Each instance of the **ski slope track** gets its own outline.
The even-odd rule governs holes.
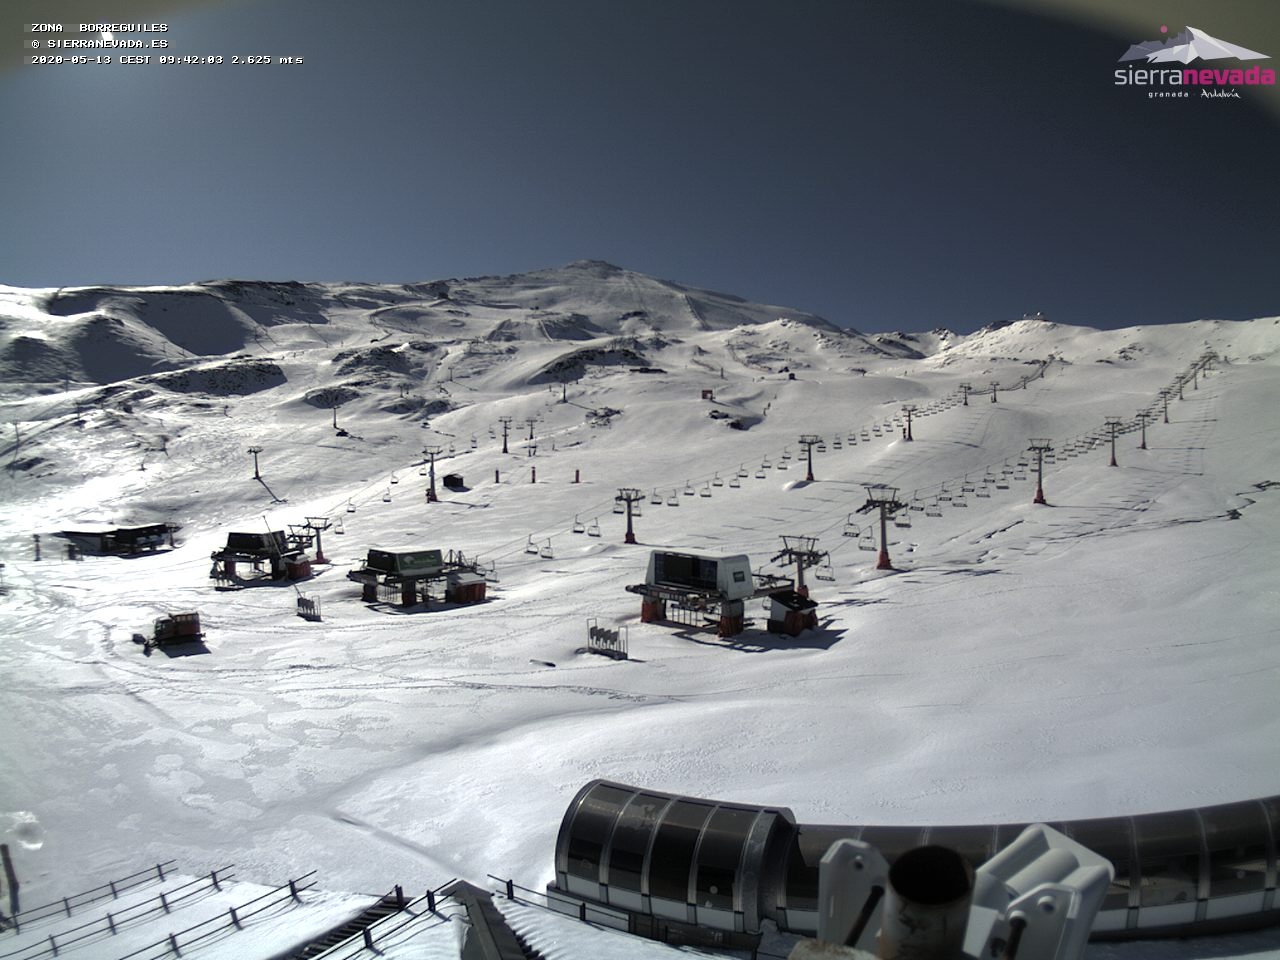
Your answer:
[[[1277,562],[1280,547],[1280,319],[1212,320],[1104,331],[1028,318],[964,334],[859,334],[812,315],[659,280],[595,260],[526,274],[405,284],[208,282],[179,287],[0,289],[0,561],[0,709],[0,840],[10,845],[24,903],[43,903],[163,860],[194,877],[234,862],[237,881],[267,889],[312,871],[339,911],[399,883],[413,894],[457,876],[482,885],[492,873],[538,889],[555,878],[554,848],[565,806],[594,778],[676,794],[793,810],[805,824],[950,825],[1070,821],[1204,807],[1280,794]],[[771,562],[786,535],[816,536],[830,563],[806,570],[820,624],[795,638],[768,633],[758,600],[739,636],[639,620],[638,584],[652,548],[748,554],[756,571],[796,576]],[[365,603],[347,575],[372,547],[461,549],[496,571],[483,605]],[[324,515],[334,520],[312,578],[217,591],[208,559],[232,531],[267,531]],[[87,522],[180,524],[175,550],[69,561],[57,532]],[[1092,944],[1095,957],[1280,956],[1275,929],[1175,943]],[[144,650],[131,639],[165,613],[200,611],[205,647]],[[862,508],[869,483],[891,484],[910,508],[887,526],[893,570],[877,570],[878,526]],[[587,620],[628,631],[629,661],[586,653]],[[631,546],[613,506],[622,485],[645,491]],[[1051,441],[1037,506],[1031,437]],[[435,445],[438,503],[426,503],[425,447]],[[298,595],[320,602],[320,623],[294,616]],[[821,435],[808,483],[800,435]],[[457,931],[445,923],[430,950],[453,951]],[[1120,418],[1112,468],[1107,417]],[[915,404],[908,442],[902,405]],[[1142,450],[1137,412],[1150,414]]]

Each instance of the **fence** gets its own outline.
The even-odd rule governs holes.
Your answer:
[[[406,904],[402,910],[379,920],[316,956],[313,960],[347,960],[367,950],[379,954],[376,944],[389,938],[425,917],[436,915],[438,908],[452,898],[449,894],[441,895],[441,891],[456,882],[456,878],[427,891],[422,897]],[[427,907],[425,912],[414,912],[413,908]]]
[[[118,958],[118,960],[132,960],[138,958],[153,960],[170,955],[182,957],[181,947],[188,947],[229,927],[239,930],[245,920],[260,913],[285,900],[300,900],[299,894],[315,885],[315,881],[303,883],[316,875],[316,871],[311,871],[236,907],[229,908],[226,914],[221,914],[177,932],[171,932],[163,939]],[[202,933],[192,936],[195,931],[204,929]]]
[[[321,622],[321,617],[320,602],[314,599],[298,596],[296,601],[297,607],[296,614],[305,620],[313,622]]]
[[[515,883],[512,879],[496,877],[490,874],[488,878],[503,885],[502,891],[509,900],[575,917],[580,921],[624,932],[630,932],[630,916],[626,912],[592,904],[552,892],[531,890]]]
[[[597,621],[593,618],[588,621],[588,641],[587,648],[589,652],[601,654],[615,659],[628,660],[628,639],[626,628],[612,629],[598,626]]]
[[[57,957],[62,950],[103,933],[117,934],[118,927],[150,914],[159,912],[168,913],[179,903],[207,889],[221,889],[220,882],[235,877],[227,872],[235,865],[231,864],[168,891],[162,891],[155,897],[115,913],[108,911],[105,915],[47,938],[16,951],[0,954],[0,960],[31,960],[48,955]]]
[[[61,913],[68,917],[72,916],[73,908],[106,899],[116,899],[124,891],[141,885],[155,879],[163,883],[165,868],[173,864],[176,860],[168,860],[138,872],[77,894],[14,914],[10,919],[15,932],[20,932],[22,924],[27,924]]]

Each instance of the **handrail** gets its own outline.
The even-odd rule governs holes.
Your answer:
[[[563,915],[567,915],[564,911],[558,910],[551,906],[552,899],[573,906],[580,922],[595,923],[588,915],[594,914],[611,922],[599,924],[616,930],[618,922],[627,920],[627,915],[624,911],[611,909],[592,905],[583,900],[549,892],[533,890],[516,883],[511,879],[487,874],[488,878],[504,885],[506,898],[511,901],[517,902]],[[541,897],[544,902],[514,895],[517,890],[535,897]]]
[[[154,873],[159,881],[164,882],[164,869],[177,861],[170,859],[127,876],[70,896],[16,913],[9,918],[13,923],[15,932],[20,932],[22,922],[32,922],[44,918],[30,916],[41,911],[51,910],[64,912],[67,917],[72,916],[72,906],[80,906],[110,897],[114,899],[119,897],[120,892],[140,885]]]
[[[440,904],[454,898],[450,895],[439,896],[440,891],[456,882],[456,877],[428,891],[421,897],[405,903],[399,911],[378,920],[329,948],[314,960],[347,960],[366,950],[374,950],[376,941],[385,939],[425,917],[435,915]],[[406,911],[411,916],[383,929],[382,925],[399,917]],[[410,908],[426,902],[427,912],[413,914]],[[353,951],[339,954],[338,951],[355,946]]]
[[[315,886],[315,881],[302,885],[303,881],[315,876],[318,871],[311,871],[238,906],[229,908],[226,914],[220,914],[180,931],[169,933],[165,939],[149,944],[117,959],[129,960],[159,949],[161,957],[170,953],[181,957],[179,938],[185,938],[184,946],[190,946],[229,926],[240,929],[243,920],[260,913],[284,899],[300,900],[298,894]],[[268,902],[249,912],[244,912],[244,908],[272,897]],[[194,937],[187,938],[187,934],[215,924],[212,928]]]
[[[207,881],[212,889],[220,889],[220,882],[233,878],[235,874],[226,874],[235,864],[230,864],[187,882],[169,891],[161,891],[158,896],[127,908],[119,913],[107,912],[104,917],[99,917],[57,934],[50,934],[48,940],[30,944],[16,951],[0,954],[0,960],[30,960],[48,953],[57,956],[60,950],[88,939],[107,930],[114,936],[117,931],[117,925],[131,921],[160,910],[168,914],[174,905],[200,892],[200,888],[187,890]],[[75,938],[69,935],[88,930]],[[179,892],[188,890],[175,897]]]

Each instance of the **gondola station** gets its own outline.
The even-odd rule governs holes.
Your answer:
[[[447,555],[438,549],[420,548],[381,549],[371,547],[363,565],[347,574],[348,579],[361,584],[363,601],[397,600],[405,607],[432,600],[432,586],[443,587],[443,601],[458,604],[482,603],[486,598],[487,579],[479,564],[463,555],[461,551],[449,551]]]
[[[771,630],[795,634],[817,622],[812,613],[817,604],[796,593],[791,578],[752,573],[748,555],[718,556],[694,553],[654,551],[650,555],[645,583],[626,586],[626,591],[642,596],[641,619],[645,623],[667,620],[691,626],[715,624],[721,638],[741,634],[745,626],[745,602],[750,599],[799,597],[803,602],[799,617],[790,615],[790,599],[781,599],[771,606],[783,605],[784,611],[772,610],[769,625]]]

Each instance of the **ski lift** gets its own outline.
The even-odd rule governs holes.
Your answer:
[[[709,484],[702,488],[699,492],[699,496],[705,498],[710,498],[712,495],[712,491]]]
[[[687,481],[686,486],[683,492],[685,496],[690,496],[690,497],[695,495],[695,490],[692,485],[691,482]]]
[[[613,513],[619,515],[625,513],[625,509],[622,502],[615,500],[612,510]]]
[[[998,490],[1007,490],[1011,488],[1007,478],[1002,478],[997,480],[995,487]]]
[[[821,564],[814,569],[814,578],[820,581],[834,582],[835,578],[834,570],[829,557],[826,557]]]
[[[875,425],[872,429],[872,433],[876,436],[881,436],[882,432],[879,425]]]
[[[598,538],[601,536],[601,530],[597,518],[591,525],[587,527],[587,536]]]
[[[832,445],[834,450],[839,450],[843,449],[843,444],[840,438],[838,437],[833,439]]]
[[[539,548],[530,534],[527,539],[527,543],[525,549],[526,554],[539,554]]]
[[[908,529],[912,527],[912,522],[909,513],[899,512],[893,518],[893,525],[898,528]]]
[[[448,447],[448,455],[451,456],[455,455],[456,452],[455,445],[451,442]]]
[[[390,481],[391,484],[398,484],[399,480],[396,474],[394,472],[391,474]]]
[[[642,501],[634,501],[632,505],[632,516],[639,519],[642,515],[641,509]]]
[[[867,552],[875,552],[877,549],[874,538],[869,528],[858,538],[857,545],[859,550]]]
[[[346,505],[346,513],[356,513],[356,508],[351,499],[349,498]]]
[[[817,453],[827,453],[827,448],[825,443],[819,443],[816,447]]]
[[[1013,477],[1017,481],[1026,481],[1027,477],[1026,473],[1020,472]]]
[[[539,551],[540,557],[546,559],[554,559],[554,553],[550,539],[549,538]]]
[[[975,492],[975,486],[973,482],[968,481],[967,474],[961,485],[961,494]]]
[[[741,462],[737,472],[737,478],[745,478],[748,476],[748,472]]]
[[[926,517],[939,518],[942,516],[941,504],[936,500],[926,505],[925,510]]]
[[[865,429],[861,431],[860,437],[864,441],[868,441],[870,438],[870,433]]]
[[[579,534],[585,533],[585,526],[579,519],[576,514],[574,520],[572,527],[572,533]]]
[[[488,430],[488,434],[491,439],[496,438],[496,430],[491,426]]]
[[[478,448],[478,440],[476,436],[472,434],[470,441],[471,449],[474,450]]]
[[[389,486],[384,493],[382,498],[383,502],[387,503],[391,502],[391,492]]]
[[[857,435],[850,433],[847,438],[848,445],[856,445],[858,441]]]
[[[945,483],[939,493],[936,500],[942,503],[947,503],[952,501],[953,499],[952,495],[948,492]]]
[[[770,469],[772,465],[768,458],[765,458],[761,464],[761,469],[764,470]]]
[[[673,489],[666,502],[668,507],[679,507],[679,502],[677,490]]]
[[[784,471],[789,469],[789,466],[787,462],[785,462],[785,458],[777,464],[776,469],[780,471]]]
[[[730,481],[728,486],[732,489],[740,489],[741,485],[740,480],[735,475]]]
[[[345,534],[344,522],[339,516],[334,523],[334,534]]]
[[[923,512],[925,508],[924,504],[917,500],[912,500],[909,505],[909,510],[917,512]]]
[[[990,486],[984,484],[978,488],[975,492],[976,497],[981,498],[991,498]]]
[[[791,455],[788,448],[784,447],[783,454],[782,452],[781,459],[782,461],[786,461],[791,459]]]
[[[858,537],[861,533],[861,527],[852,519],[855,515],[851,513],[847,515],[843,531],[843,536],[853,538]]]
[[[763,468],[760,469],[755,472],[755,478],[760,479],[765,479],[766,475]]]
[[[963,495],[953,497],[951,504],[954,507],[967,508],[968,504]]]
[[[711,485],[715,487],[724,487],[724,482],[719,476],[718,471],[711,481]]]
[[[655,487],[650,498],[650,504],[660,505],[663,503],[663,499]]]
[[[427,466],[423,465],[418,472],[420,476],[427,476],[429,472]]]

